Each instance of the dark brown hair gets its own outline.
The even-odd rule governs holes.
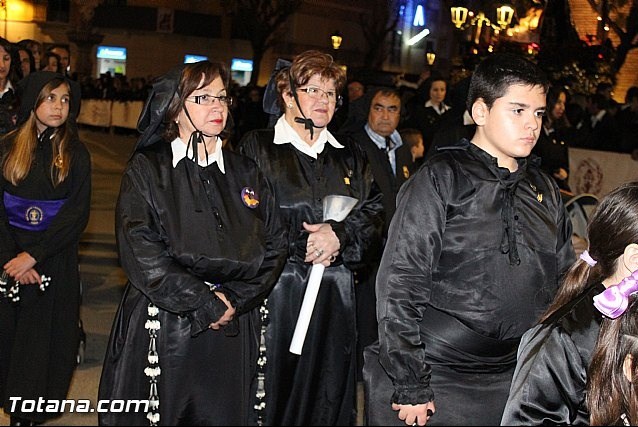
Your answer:
[[[631,425],[638,421],[638,297],[631,295],[628,309],[617,319],[604,318],[594,350],[588,373],[587,390],[587,404],[590,414],[590,425],[623,425],[621,418],[622,413],[626,415]],[[631,366],[631,382],[624,374],[623,368],[625,357],[632,357]]]
[[[401,138],[404,143],[411,148],[418,145],[419,141],[423,139],[421,133],[418,129],[412,128],[405,128],[399,131]]]
[[[638,243],[638,182],[630,182],[621,185],[602,198],[594,210],[588,222],[588,226],[589,254],[597,262],[595,266],[591,267],[582,260],[578,259],[571,267],[566,274],[556,296],[550,306],[541,318],[541,322],[545,320],[554,312],[572,299],[592,284],[597,283],[613,275],[617,267],[618,258],[623,254],[626,247],[633,243]]]
[[[164,134],[166,140],[171,141],[179,136],[179,130],[175,121],[181,111],[184,107],[186,100],[195,90],[202,88],[210,84],[215,78],[220,77],[224,86],[228,91],[229,79],[229,72],[228,68],[225,64],[220,62],[201,61],[196,63],[186,64],[181,72],[176,95],[173,98],[166,111],[165,118],[166,128]],[[225,129],[219,136],[223,139],[227,136],[232,122],[229,111]]]

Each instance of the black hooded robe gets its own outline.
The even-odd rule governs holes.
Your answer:
[[[259,163],[260,167],[273,183],[289,238],[289,253],[283,272],[268,298],[268,324],[265,336],[267,360],[265,368],[265,425],[353,425],[355,420],[356,364],[356,309],[352,269],[363,267],[380,249],[383,220],[382,195],[373,179],[370,167],[358,146],[350,145],[337,149],[328,143],[316,159],[302,153],[291,144],[278,145],[273,143],[274,133],[272,129],[249,132],[240,142],[239,150]],[[323,223],[322,199],[329,194],[347,195],[360,201],[344,221],[333,226],[341,245],[340,255],[324,272],[301,355],[292,354],[289,349],[310,274],[312,265],[304,262],[308,233],[304,231],[302,223]]]
[[[538,168],[538,160],[534,155],[518,160],[518,171],[512,172],[498,166],[496,159],[467,139],[441,148],[401,189],[376,283],[379,327],[379,355],[375,359],[372,346],[366,348],[364,373],[368,422],[372,425],[405,425],[391,408],[391,401],[406,404],[434,401],[437,410],[427,425],[498,425],[506,402],[516,361],[516,352],[520,338],[552,302],[562,274],[576,259],[571,242],[572,228],[557,187],[553,180]]]
[[[26,251],[38,261],[34,268],[39,274],[52,278],[44,293],[35,285],[20,285],[20,301],[0,297],[0,396],[4,409],[13,416],[43,422],[61,414],[48,412],[20,412],[24,400],[53,399],[61,400],[66,398],[72,376],[77,363],[79,336],[80,279],[78,268],[78,241],[89,219],[91,191],[91,164],[89,152],[78,139],[71,140],[72,158],[71,169],[66,179],[55,188],[50,177],[52,148],[48,138],[42,138],[35,152],[35,160],[27,177],[15,187],[0,174],[0,201],[4,200],[5,192],[25,199],[42,200],[66,200],[48,228],[43,231],[24,230],[9,224],[4,203],[0,203],[0,267],[21,252]],[[47,82],[61,74],[38,71],[29,78],[29,84],[23,92],[19,121],[23,123],[35,104],[35,98]],[[69,120],[73,120],[79,105],[79,89],[70,82],[72,94]],[[10,137],[0,142],[0,154],[3,162],[14,138]],[[12,412],[12,397],[20,397],[23,401],[16,401],[16,411]],[[44,133],[50,135],[51,129]]]
[[[134,154],[124,174],[116,210],[116,229],[120,260],[129,280],[115,318],[104,363],[99,392],[99,399],[149,399],[152,379],[144,372],[149,366],[149,320],[159,320],[159,328],[155,342],[161,372],[157,381],[159,408],[159,425],[246,425],[254,423],[249,416],[254,391],[250,387],[255,374],[258,353],[259,313],[256,309],[270,289],[281,267],[286,246],[285,232],[281,229],[271,188],[252,161],[224,149],[225,175],[215,163],[205,167],[197,166],[200,199],[196,200],[191,187],[189,164],[192,160],[184,158],[173,168],[170,142],[159,142]],[[238,332],[232,324],[217,331],[207,328],[223,314],[225,307],[204,281],[220,286],[237,310]],[[134,409],[130,411],[99,413],[100,425],[148,425],[147,411]],[[158,308],[157,316],[149,315],[149,303]],[[247,188],[254,190],[250,197],[244,192]]]

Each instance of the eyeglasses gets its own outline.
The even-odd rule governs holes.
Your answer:
[[[341,100],[341,96],[337,95],[336,91],[326,91],[322,89],[315,87],[310,86],[310,87],[296,89],[301,92],[305,92],[310,98],[315,99],[321,99],[324,94],[330,103],[336,103]]]
[[[189,101],[201,105],[209,106],[214,104],[216,100],[223,106],[227,107],[231,106],[233,102],[233,98],[229,96],[216,96],[205,94],[201,95],[197,95],[185,98]]]

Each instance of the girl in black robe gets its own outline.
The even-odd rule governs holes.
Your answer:
[[[594,305],[594,298],[638,270],[638,182],[623,184],[601,199],[590,219],[588,227],[589,248],[566,274],[555,298],[538,323],[523,335],[518,351],[517,362],[501,424],[506,425],[589,425],[589,411],[586,404],[586,393],[589,369],[595,344],[600,331],[603,316]],[[610,393],[604,392],[606,401]]]
[[[5,411],[11,414],[11,424],[40,423],[60,415],[56,412],[35,412],[22,405],[24,400],[52,399],[65,400],[77,361],[79,330],[80,279],[78,269],[78,242],[90,216],[91,166],[89,153],[78,138],[74,124],[80,101],[79,86],[56,72],[36,72],[22,80],[18,88],[22,101],[18,116],[19,127],[0,142],[0,151],[2,162],[0,217],[0,261],[5,273],[0,285],[0,398]],[[20,401],[10,401],[11,397],[20,397]]]
[[[590,426],[599,425],[603,426],[620,425],[628,426],[635,425],[638,418],[638,297],[637,290],[634,285],[631,290],[632,294],[626,298],[628,308],[620,317],[613,319],[604,319],[598,338],[590,366],[587,387],[587,405],[590,410]]]
[[[265,331],[265,394],[256,405],[259,419],[267,425],[353,425],[355,419],[356,365],[356,311],[353,270],[365,267],[367,260],[375,259],[381,243],[382,213],[381,194],[373,180],[371,170],[359,146],[340,144],[326,128],[339,101],[338,94],[346,81],[343,72],[330,56],[316,51],[308,51],[299,55],[276,75],[277,101],[285,112],[273,129],[249,132],[240,142],[239,150],[257,161],[264,172],[273,182],[288,233],[289,245],[288,257],[282,274],[267,300],[268,325]],[[300,356],[289,351],[313,264],[322,264],[326,267]],[[357,198],[357,204],[342,222],[323,221],[323,197],[334,194]]]
[[[123,176],[116,212],[116,231],[121,264],[128,277],[128,282],[115,319],[104,363],[99,392],[100,399],[140,399],[149,401],[148,407],[99,414],[101,425],[253,425],[249,417],[251,398],[256,392],[252,387],[258,354],[259,306],[279,275],[286,249],[286,235],[280,224],[272,188],[252,161],[222,148],[221,140],[232,100],[227,94],[229,72],[224,64],[204,61],[174,69],[155,83],[139,119],[139,129],[144,131]]]

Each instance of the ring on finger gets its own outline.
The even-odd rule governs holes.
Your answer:
[[[333,262],[336,260],[336,256],[334,254],[330,256],[329,261],[330,262],[332,263]]]
[[[319,249],[315,251],[315,254],[317,258],[321,256],[324,252],[324,250],[323,249]]]

